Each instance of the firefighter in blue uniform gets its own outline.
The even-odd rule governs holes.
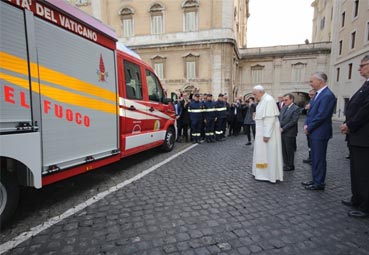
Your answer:
[[[227,113],[226,112],[227,110],[226,105],[224,101],[224,96],[221,92],[218,96],[218,99],[215,103],[216,114],[215,131],[215,135],[216,141],[221,141],[225,139],[225,135],[223,131],[226,124]]]
[[[213,100],[212,94],[207,94],[207,99],[204,103],[204,111],[205,131],[205,138],[206,142],[210,143],[211,142],[215,142],[215,119],[217,115],[216,114],[215,103]]]
[[[191,125],[191,129],[192,139],[193,143],[201,143],[201,127],[203,120],[203,106],[202,102],[199,101],[199,94],[194,94],[192,102],[189,105],[188,110],[190,117]]]

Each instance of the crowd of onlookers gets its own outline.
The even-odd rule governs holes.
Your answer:
[[[253,96],[245,100],[240,97],[233,102],[228,102],[228,98],[226,94],[220,93],[216,99],[209,93],[199,93],[198,89],[194,89],[189,93],[181,90],[177,95],[177,98],[174,103],[177,119],[177,126],[178,134],[177,142],[195,142],[200,143],[204,141],[209,142],[222,141],[227,136],[237,136],[240,134],[246,134],[248,139],[246,145],[251,145],[251,137],[255,135],[255,124],[253,117],[256,107],[256,103]]]

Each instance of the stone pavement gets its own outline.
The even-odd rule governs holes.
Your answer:
[[[350,197],[349,162],[346,158],[347,149],[343,136],[338,133],[339,123],[335,123],[334,137],[329,143],[327,182],[326,191],[306,191],[299,182],[310,180],[310,166],[301,162],[307,155],[306,137],[300,131],[296,159],[296,171],[284,172],[285,180],[276,184],[255,181],[251,174],[252,151],[254,147],[245,145],[246,139],[244,135],[229,137],[226,141],[213,144],[202,144],[197,146],[137,181],[113,193],[89,207],[49,228],[11,250],[6,254],[186,254],[360,254],[369,254],[369,220],[354,219],[347,216],[348,208],[340,204],[340,200]]]

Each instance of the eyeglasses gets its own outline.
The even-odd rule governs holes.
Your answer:
[[[367,64],[360,64],[359,67],[362,68],[367,65],[369,65],[369,63],[365,63]]]

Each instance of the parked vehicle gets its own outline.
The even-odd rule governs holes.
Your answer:
[[[1,224],[7,224],[15,211],[19,200],[19,189],[21,185],[38,188],[94,169],[118,161],[124,157],[161,145],[165,151],[173,150],[176,134],[174,109],[152,68],[137,57],[134,53],[118,43],[115,32],[97,20],[64,1],[56,0],[35,0],[31,1],[11,0],[0,0],[0,160],[1,164],[0,199]]]

